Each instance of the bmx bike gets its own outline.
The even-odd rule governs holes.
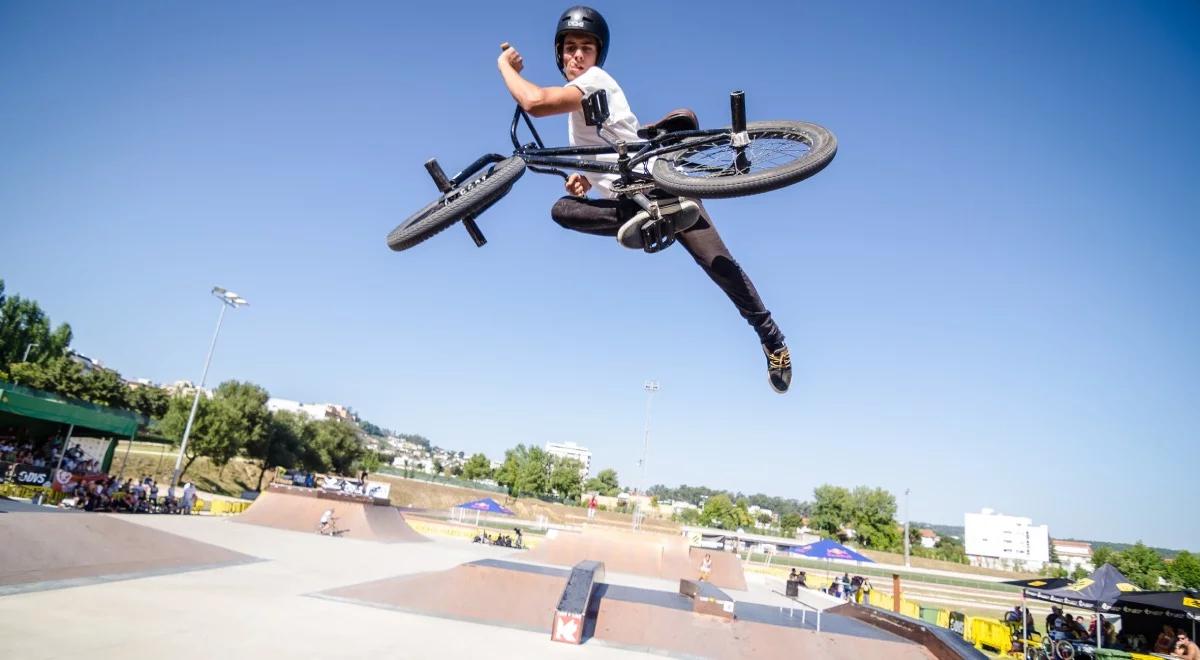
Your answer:
[[[605,90],[599,90],[582,99],[585,124],[593,126],[606,146],[545,147],[528,114],[518,105],[511,121],[510,134],[514,150],[511,156],[490,153],[479,158],[453,177],[447,177],[435,158],[424,163],[441,196],[397,226],[386,238],[391,250],[404,251],[426,240],[460,220],[478,247],[487,243],[476,222],[477,217],[506,195],[526,170],[569,178],[564,169],[620,176],[613,183],[613,192],[638,204],[647,219],[640,229],[645,252],[658,252],[674,243],[673,219],[688,198],[726,198],[757,194],[782,188],[815,175],[830,163],[838,150],[835,136],[825,128],[812,123],[784,120],[747,122],[744,92],[731,93],[731,127],[703,130],[691,110],[677,110],[638,131],[638,142],[614,140],[603,131],[610,114]],[[522,145],[517,134],[522,118],[534,140]]]
[[[315,531],[320,535],[339,537],[350,531],[348,528],[339,528],[336,523],[336,518],[334,518],[326,525],[319,525]]]

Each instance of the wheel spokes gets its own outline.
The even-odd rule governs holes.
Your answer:
[[[692,146],[684,150],[672,160],[674,169],[685,176],[699,178],[714,178],[752,174],[784,166],[803,158],[811,151],[811,146],[793,133],[776,132],[752,133],[750,137],[750,143],[741,149],[733,147],[728,136]]]

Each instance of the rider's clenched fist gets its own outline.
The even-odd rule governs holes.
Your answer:
[[[579,173],[572,173],[566,181],[565,187],[568,194],[581,197],[587,194],[591,187],[590,181]]]
[[[498,66],[502,67],[506,64],[514,69],[518,73],[523,70],[523,59],[517,50],[511,46],[507,41],[500,45],[502,51],[498,59]]]

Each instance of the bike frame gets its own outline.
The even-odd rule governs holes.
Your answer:
[[[745,136],[746,122],[744,92],[736,91],[731,94],[732,129],[713,129],[668,132],[650,139],[629,143],[612,141],[602,133],[602,125],[597,125],[597,134],[608,146],[545,147],[530,117],[518,103],[510,127],[510,135],[514,148],[512,156],[520,157],[531,171],[561,176],[565,180],[569,175],[561,169],[619,175],[623,184],[654,182],[649,172],[635,170],[656,156],[686,148],[693,143],[701,143],[713,137],[732,133],[733,142],[740,154],[743,144],[738,144],[738,136]],[[467,181],[486,166],[503,161],[507,158],[495,152],[482,156],[452,177],[447,177],[435,158],[426,162],[425,167],[440,191],[446,193]],[[477,246],[481,247],[487,242],[474,219],[505,195],[506,191],[489,204],[462,219],[462,223]],[[643,193],[636,191],[627,195],[657,217],[657,207]],[[535,141],[522,145],[517,135],[519,122],[523,119]],[[602,155],[617,155],[616,162],[598,159]]]

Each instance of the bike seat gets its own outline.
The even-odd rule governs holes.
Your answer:
[[[642,139],[652,139],[666,133],[689,130],[697,130],[699,126],[698,118],[691,109],[682,108],[673,110],[656,122],[642,126],[637,132],[637,136]]]

